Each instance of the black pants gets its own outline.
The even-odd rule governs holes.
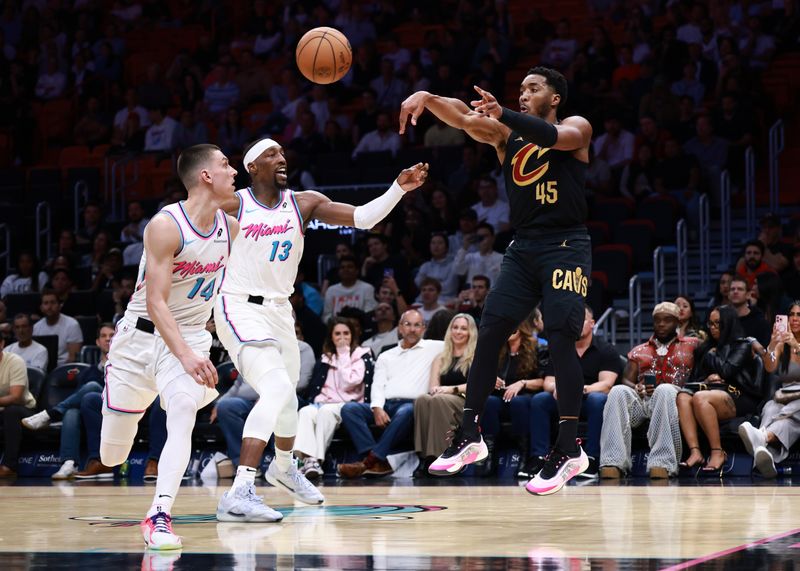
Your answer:
[[[32,409],[17,405],[10,405],[4,409],[2,414],[5,450],[2,464],[15,471],[18,469],[18,463],[20,447],[23,434],[23,428],[20,420],[33,415],[36,411]]]
[[[495,383],[499,352],[512,332],[541,301],[543,318],[558,387],[559,411],[562,416],[577,416],[580,410],[583,380],[574,345],[583,327],[585,304],[591,270],[591,242],[584,228],[562,232],[534,235],[519,233],[506,251],[497,283],[492,285],[481,319],[478,344],[468,379],[468,390],[465,408],[480,415]]]

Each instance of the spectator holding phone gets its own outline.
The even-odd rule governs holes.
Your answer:
[[[653,310],[654,334],[647,342],[633,348],[629,353],[621,384],[611,388],[604,408],[600,450],[600,478],[619,478],[631,468],[631,447],[632,429],[649,419],[650,423],[647,435],[650,449],[647,465],[650,478],[661,479],[678,474],[678,461],[682,453],[682,448],[676,400],[680,388],[688,378],[694,364],[694,351],[701,341],[696,338],[684,338],[677,334],[681,310],[672,302],[661,302]]]
[[[800,436],[800,301],[795,301],[790,305],[788,316],[782,314],[777,316],[764,361],[766,372],[777,373],[781,388],[772,399],[762,408],[760,425],[757,429],[748,422],[743,423],[739,428],[739,434],[748,451],[754,458],[754,466],[765,478],[773,478],[778,474],[775,465],[786,459],[791,448]]]
[[[503,255],[493,250],[495,238],[495,232],[492,226],[485,222],[478,224],[475,236],[465,235],[462,245],[455,256],[454,264],[457,275],[466,275],[466,281],[471,283],[475,275],[483,275],[488,277],[493,284],[499,276]],[[475,241],[478,245],[478,253],[468,253],[469,247]]]
[[[410,275],[406,262],[399,256],[389,254],[388,246],[389,246],[388,238],[382,234],[372,233],[367,238],[367,246],[369,255],[364,261],[361,272],[362,278],[377,290],[390,278],[398,285],[394,295],[399,295],[410,285]]]

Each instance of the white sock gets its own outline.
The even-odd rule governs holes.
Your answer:
[[[275,462],[278,469],[282,472],[288,472],[294,459],[292,451],[286,451],[279,449],[276,445],[275,450],[276,453],[275,458]]]
[[[148,518],[159,512],[163,512],[170,515],[175,498],[171,496],[162,494],[160,497],[157,491],[152,504],[147,513]]]
[[[233,492],[239,488],[254,484],[257,470],[254,468],[248,466],[240,465],[237,469],[236,475],[230,491]]]

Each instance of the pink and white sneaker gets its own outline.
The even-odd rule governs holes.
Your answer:
[[[525,486],[526,491],[535,495],[549,495],[557,492],[571,479],[587,470],[589,466],[589,458],[579,445],[579,454],[575,456],[569,455],[554,446],[545,458],[545,462],[542,468]]]
[[[159,512],[146,518],[141,522],[140,526],[146,546],[152,550],[176,550],[182,548],[181,538],[173,533],[171,516],[164,512]]]
[[[488,449],[483,440],[482,436],[478,435],[478,440],[462,435],[459,429],[454,435],[453,439],[449,447],[429,466],[428,471],[431,475],[443,476],[454,475],[458,473],[468,465],[475,462],[485,459],[488,455]]]

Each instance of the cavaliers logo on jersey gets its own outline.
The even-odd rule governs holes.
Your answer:
[[[514,156],[511,161],[512,169],[512,177],[514,182],[521,187],[527,186],[532,184],[541,178],[549,170],[549,161],[528,172],[524,172],[528,161],[535,153],[537,161],[551,149],[547,148],[541,148],[537,145],[530,143],[522,147]]]

